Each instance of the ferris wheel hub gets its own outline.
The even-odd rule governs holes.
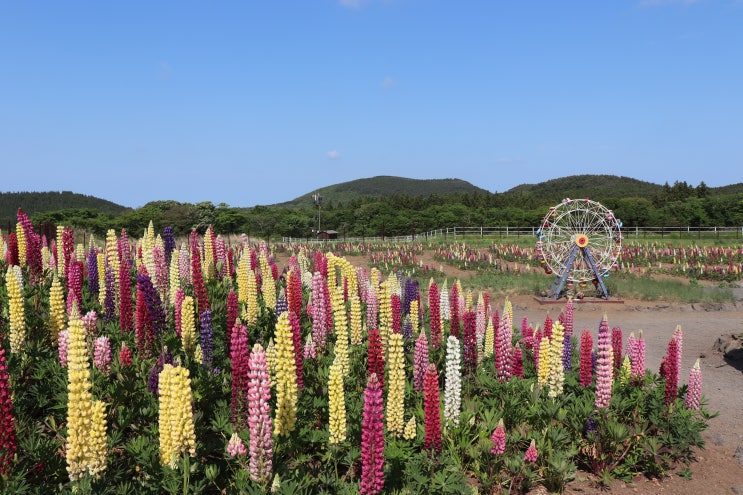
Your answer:
[[[580,233],[575,236],[575,244],[580,248],[585,248],[589,243],[589,238],[586,234]]]

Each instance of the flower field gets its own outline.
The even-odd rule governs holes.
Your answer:
[[[643,335],[625,334],[602,317],[594,329],[573,328],[573,302],[568,301],[557,318],[534,322],[515,314],[508,300],[493,301],[488,293],[465,290],[457,280],[438,279],[422,269],[414,279],[407,270],[417,267],[417,244],[395,251],[348,245],[348,252],[376,255],[374,268],[355,267],[337,253],[318,251],[308,245],[289,247],[288,263],[279,267],[272,247],[243,240],[231,245],[211,229],[177,242],[169,228],[156,233],[151,225],[138,239],[109,229],[106,238],[76,245],[74,231],[60,225],[53,240],[38,235],[21,210],[15,231],[0,236],[0,493],[41,493],[522,493],[539,484],[558,492],[581,470],[624,480],[636,474],[659,475],[690,461],[711,416],[703,406],[701,369],[680,370],[684,336],[680,327],[669,338],[668,350],[658,373],[646,368]],[[475,256],[459,248],[455,257]],[[489,258],[472,258],[472,262],[490,264]]]

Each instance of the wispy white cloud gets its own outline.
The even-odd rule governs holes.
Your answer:
[[[353,9],[360,9],[364,4],[368,3],[368,0],[339,0],[339,4],[343,7]]]
[[[158,79],[163,80],[169,80],[172,75],[172,69],[169,63],[165,62],[160,62],[157,69],[157,75]]]
[[[341,153],[336,150],[331,150],[326,153],[327,158],[331,160],[336,160],[341,158]]]
[[[642,7],[651,7],[669,5],[677,4],[678,5],[691,5],[699,2],[702,0],[640,0],[638,4]]]
[[[396,85],[396,80],[390,76],[386,76],[380,83],[380,87],[383,89],[389,89]]]

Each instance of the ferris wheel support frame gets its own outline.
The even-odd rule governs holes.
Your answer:
[[[597,289],[597,295],[608,300],[609,296],[608,292],[604,283],[600,272],[588,247],[581,247],[575,244],[570,249],[562,275],[558,275],[555,279],[548,293],[548,297],[557,300],[559,297],[577,256],[579,254],[586,260],[595,278]]]

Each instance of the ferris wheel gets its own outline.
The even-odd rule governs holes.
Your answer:
[[[555,274],[555,280],[547,295],[556,300],[560,295],[566,282],[571,286],[575,283],[584,288],[590,281],[596,288],[597,296],[608,298],[608,293],[603,280],[616,265],[616,261],[621,251],[621,222],[615,218],[613,212],[597,202],[586,198],[577,200],[566,198],[559,204],[550,208],[537,232],[538,239],[536,247],[540,262],[547,274]]]

